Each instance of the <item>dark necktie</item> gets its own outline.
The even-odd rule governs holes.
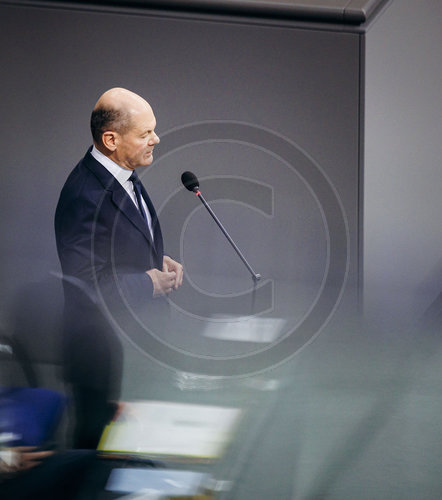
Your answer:
[[[158,221],[155,209],[147,193],[145,193],[145,197],[142,196],[142,184],[136,172],[134,170],[129,178],[129,179],[133,184],[134,190],[139,208],[151,236],[152,243],[154,243],[154,249],[160,260],[156,264],[157,269],[162,269],[163,247],[161,231]],[[145,212],[142,200],[144,200],[148,209],[151,220],[151,227],[149,227],[149,222]]]
[[[142,185],[137,173],[133,171],[129,179],[133,184],[139,210],[145,222],[150,234],[152,241],[154,240],[154,224],[156,223],[155,214],[152,204],[148,196],[145,201],[148,208],[152,226],[149,225],[149,219],[148,219],[145,211],[143,201],[142,203],[143,198],[141,193],[141,189]]]
[[[136,197],[139,209],[147,225],[148,225],[148,221],[147,218],[142,201],[141,186],[141,182],[136,172],[134,170],[129,178],[129,179],[133,184]]]

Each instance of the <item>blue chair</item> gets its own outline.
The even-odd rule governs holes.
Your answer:
[[[0,392],[0,403],[3,415],[2,422],[2,431],[11,434],[11,444],[15,446],[40,446],[51,441],[60,422],[66,406],[66,398],[61,394],[55,391],[39,388],[18,387],[16,388],[3,388]]]
[[[3,370],[8,368],[13,369],[18,367],[24,374],[24,384],[17,385],[9,380],[7,386],[0,387],[0,433],[10,437],[8,446],[40,446],[51,441],[60,422],[66,406],[66,397],[57,391],[36,387],[36,378],[30,362],[26,355],[26,351],[17,339],[0,334],[0,361]]]

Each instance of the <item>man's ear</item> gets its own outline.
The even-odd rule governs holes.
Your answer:
[[[109,150],[113,152],[116,149],[117,145],[117,140],[116,133],[112,131],[105,131],[102,135],[102,141],[104,146]]]

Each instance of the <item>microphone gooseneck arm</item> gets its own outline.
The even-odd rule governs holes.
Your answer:
[[[192,190],[200,200],[208,211],[218,226],[234,249],[240,258],[251,274],[253,279],[255,283],[261,279],[261,275],[254,272],[252,268],[237,246],[232,239],[216,215],[208,204],[199,190],[199,186],[195,186]]]

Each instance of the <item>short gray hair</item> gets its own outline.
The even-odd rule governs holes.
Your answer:
[[[91,131],[94,141],[98,144],[102,144],[102,136],[104,132],[110,130],[118,132],[120,134],[124,134],[131,128],[131,119],[130,114],[126,111],[117,109],[98,107],[92,111],[90,122]]]

